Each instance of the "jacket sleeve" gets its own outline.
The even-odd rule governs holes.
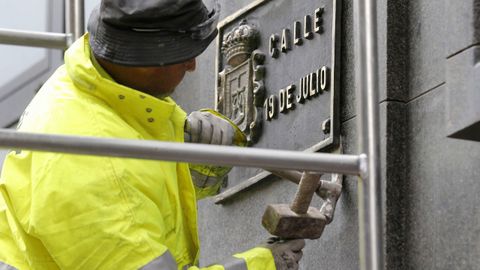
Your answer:
[[[196,266],[178,266],[172,256],[168,251],[161,256],[153,260],[141,268],[141,270],[276,270],[273,258],[270,251],[265,248],[257,247],[242,253],[236,254],[222,263],[210,265],[210,266],[200,268]]]
[[[221,187],[226,180],[228,174],[232,168],[231,166],[222,166],[198,164],[189,164],[190,171],[196,194],[198,200],[218,194]],[[232,122],[229,118],[212,109],[201,109],[200,112],[207,112],[223,119],[229,123],[234,130],[233,146],[243,147],[247,146],[247,136],[241,131],[239,127]]]
[[[227,175],[231,168],[232,167],[225,167],[212,165],[196,164],[189,164],[189,168],[191,177],[195,190],[197,201],[207,197],[217,195],[221,187],[226,180],[228,176]]]
[[[225,260],[223,263],[217,264],[212,265],[204,268],[192,267],[188,268],[188,270],[276,270],[273,257],[270,250],[262,247],[257,247],[247,251],[233,255],[230,259]]]

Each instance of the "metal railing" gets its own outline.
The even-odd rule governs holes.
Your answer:
[[[32,31],[16,30],[6,29],[0,28],[0,44],[18,45],[23,46],[37,47],[59,49],[64,49],[68,47],[71,43],[72,38],[71,34],[58,33],[44,32]]]
[[[371,270],[384,269],[383,232],[383,222],[380,173],[379,126],[378,91],[379,87],[378,76],[377,20],[376,5],[376,0],[355,0],[354,5],[354,17],[356,28],[356,52],[357,88],[357,126],[359,134],[359,152],[367,155],[367,174],[361,177],[358,184],[359,224],[359,231],[360,269],[365,270]]]
[[[180,143],[140,140],[114,139],[105,138],[27,133],[0,129],[0,147],[9,147],[15,149],[23,149],[106,156],[127,157],[132,158],[189,162],[196,163],[254,167],[276,169],[285,169],[315,171],[326,173],[338,173],[354,175],[363,174],[362,170],[366,168],[365,156],[316,153],[307,153],[295,151],[248,148],[242,148],[238,147],[187,143]]]
[[[83,35],[85,30],[84,15],[84,0],[65,0],[65,28],[67,34],[71,34],[74,40],[78,39]]]
[[[60,49],[66,49],[75,40],[82,36],[84,32],[84,0],[65,0],[65,25],[66,33],[57,33],[33,31],[17,30],[0,28],[0,44],[4,44],[24,46]]]
[[[359,134],[359,155],[346,155],[260,149],[254,149],[195,144],[184,144],[153,141],[147,141],[39,134],[24,133],[0,128],[0,148],[7,148],[110,156],[177,161],[226,165],[314,171],[355,175],[359,176],[358,190],[360,270],[375,270],[384,269],[382,206],[380,182],[378,105],[378,68],[376,6],[376,0],[354,0],[354,15],[356,26],[356,57],[357,77],[357,119]],[[84,0],[66,0],[65,8],[66,33],[49,33],[0,29],[0,43],[16,45],[64,49],[83,34],[84,24]]]

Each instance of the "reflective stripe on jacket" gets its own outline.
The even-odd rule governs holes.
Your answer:
[[[5,160],[0,182],[0,266],[24,269],[197,269],[198,249],[196,198],[187,164],[183,163],[25,151],[11,151]],[[60,134],[183,142],[185,113],[172,99],[166,98],[162,100],[118,84],[102,75],[91,62],[88,36],[80,39],[69,48],[65,55],[65,62],[45,84],[28,107],[19,124],[20,131]],[[244,253],[233,255],[251,270],[258,269],[275,269],[271,252],[263,248],[255,248]],[[225,269],[220,264],[201,269]]]

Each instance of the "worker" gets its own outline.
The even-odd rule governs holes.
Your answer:
[[[302,256],[303,240],[282,241],[274,240],[228,258],[225,262],[198,269],[199,249],[196,200],[216,193],[228,169],[213,166],[205,167],[183,163],[17,150],[9,153],[4,163],[0,185],[0,269],[134,269],[183,270],[206,269],[291,270],[298,269],[298,262]],[[210,110],[195,111],[188,116],[169,96],[187,73],[194,71],[196,66],[195,58],[205,50],[217,34],[218,3],[209,12],[201,0],[155,0],[143,1],[103,0],[90,16],[86,34],[75,42],[65,53],[65,64],[58,68],[30,103],[19,122],[19,131],[31,132],[176,142],[183,142],[186,134],[191,142],[241,145],[246,138],[228,119]]]

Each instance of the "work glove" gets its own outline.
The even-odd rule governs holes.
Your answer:
[[[222,145],[230,145],[245,146],[247,142],[246,137],[240,129],[229,119],[216,111],[209,109],[201,109],[203,110],[193,112],[188,116],[185,122],[185,142],[200,143]],[[218,191],[227,178],[228,173],[232,167],[198,164],[190,164],[189,167],[193,182],[196,188],[198,199],[218,193]]]
[[[195,111],[188,115],[185,125],[185,141],[195,143],[199,143],[221,145],[233,145],[234,134],[235,130],[231,123],[225,119],[213,113],[213,111],[207,110],[202,110],[200,111]]]
[[[274,259],[275,265],[277,270],[299,270],[299,262],[303,255],[302,250],[305,245],[305,240],[301,239],[289,240],[283,240],[277,237],[273,237],[268,239],[268,241],[262,246],[271,250]]]

